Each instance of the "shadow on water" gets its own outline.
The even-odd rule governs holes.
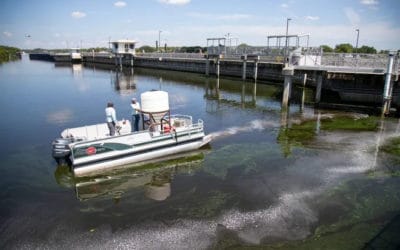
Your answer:
[[[137,164],[128,165],[119,170],[105,172],[100,175],[81,177],[74,177],[71,166],[65,165],[59,165],[54,173],[55,178],[58,184],[63,187],[75,189],[76,196],[80,201],[84,201],[92,199],[113,199],[116,203],[122,198],[123,194],[133,189],[140,188],[144,188],[144,194],[147,198],[159,201],[167,199],[171,193],[171,183],[175,174],[187,174],[195,172],[197,168],[201,168],[206,151],[199,151],[176,155],[172,157],[165,158],[153,163]]]

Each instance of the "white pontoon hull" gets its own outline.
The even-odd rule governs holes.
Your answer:
[[[170,155],[191,151],[198,149],[210,142],[211,138],[212,137],[206,136],[195,141],[191,141],[173,146],[153,150],[143,153],[130,155],[120,158],[112,159],[81,166],[74,167],[74,172],[75,176],[82,176],[91,175],[99,173],[108,171],[112,169],[116,169],[118,167],[122,168],[123,166],[128,164],[144,162],[164,157]]]

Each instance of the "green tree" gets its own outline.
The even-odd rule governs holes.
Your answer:
[[[139,49],[138,47],[138,50],[140,53],[143,52],[147,53],[151,53],[156,51],[156,48],[146,45],[143,46],[142,45]]]
[[[15,60],[19,58],[20,58],[20,49],[12,47],[5,46],[1,46],[0,44],[0,63],[3,62],[5,62],[11,60]]]
[[[198,53],[203,52],[203,54],[206,50],[207,49],[200,46],[191,46],[189,47],[181,47],[179,50],[179,52],[184,53]]]
[[[353,51],[353,47],[352,45],[348,43],[343,43],[345,44],[339,44],[335,46],[335,50],[333,50],[337,53],[352,53]]]
[[[323,52],[333,52],[334,51],[333,48],[329,47],[331,46],[325,45],[321,45],[321,47],[323,50]]]
[[[377,50],[373,47],[368,46],[364,45],[362,47],[358,48],[356,52],[359,53],[374,54],[378,53],[377,52]]]

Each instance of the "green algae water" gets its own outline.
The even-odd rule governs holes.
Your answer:
[[[210,77],[194,74],[143,69],[126,69],[119,71],[112,67],[83,65],[57,65],[48,62],[32,61],[25,57],[21,60],[0,65],[0,110],[3,117],[0,128],[1,182],[0,203],[0,249],[228,249],[329,249],[398,248],[400,202],[399,119],[382,118],[352,111],[334,111],[314,108],[312,90],[295,88],[289,111],[282,112],[280,102],[282,91],[279,85]],[[114,102],[118,119],[130,119],[130,99],[152,89],[160,89],[169,92],[171,114],[188,114],[204,121],[206,133],[214,138],[207,148],[146,164],[128,166],[124,169],[92,177],[74,178],[68,166],[58,166],[51,156],[51,142],[65,128],[94,124],[104,121],[104,108],[108,101]]]

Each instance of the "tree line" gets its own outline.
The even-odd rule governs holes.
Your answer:
[[[20,49],[13,47],[4,46],[0,45],[0,63],[5,62],[12,60],[16,60],[16,59],[20,58]]]
[[[344,44],[339,44],[334,47],[336,48],[331,48],[330,46],[326,45],[321,45],[321,47],[323,50],[323,52],[327,52],[344,53],[353,53],[372,54],[376,54],[379,52],[373,47],[364,45],[358,48],[353,47],[351,44],[347,43],[342,43]],[[380,50],[379,53],[381,54],[385,54],[389,53],[389,50]]]

